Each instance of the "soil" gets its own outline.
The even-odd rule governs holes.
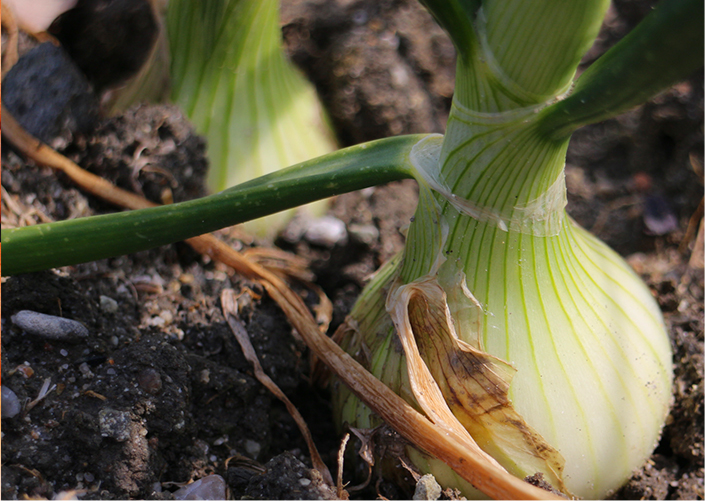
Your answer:
[[[2,498],[50,497],[71,490],[82,499],[171,499],[178,486],[216,472],[225,479],[232,499],[324,499],[333,496],[311,467],[306,445],[284,405],[259,384],[223,318],[218,297],[223,288],[262,290],[181,243],[126,256],[2,280],[2,384],[15,392],[24,409],[17,416],[2,419]],[[621,253],[646,281],[663,310],[673,346],[675,368],[674,403],[661,440],[650,461],[614,496],[619,499],[703,499],[703,264],[686,229],[703,196],[703,76],[701,71],[649,103],[616,119],[582,129],[575,134],[568,155],[569,214]],[[405,132],[442,132],[453,92],[454,50],[446,35],[416,2],[409,0],[287,0],[283,2],[284,39],[290,55],[317,86],[343,146]],[[205,145],[175,107],[140,106],[112,119],[101,118],[88,132],[71,128],[77,120],[55,120],[61,126],[45,139],[82,166],[157,202],[184,200],[204,195]],[[410,180],[336,197],[328,214],[345,222],[349,238],[324,245],[308,241],[297,231],[284,232],[273,244],[305,258],[334,307],[331,333],[350,309],[370,273],[403,246],[402,229],[412,216],[418,194]],[[276,305],[264,295],[250,302],[240,313],[265,371],[299,408],[308,423],[324,461],[334,473],[340,438],[333,424],[327,390],[311,384],[307,352]],[[81,192],[62,175],[26,162],[2,144],[3,228],[114,211],[109,205]],[[25,333],[10,318],[23,309],[78,320],[90,330],[89,338],[57,340]],[[650,8],[651,3],[622,0],[612,7],[596,45],[585,58],[585,66],[627,32]],[[410,492],[386,480],[376,479],[352,497],[402,499]],[[253,244],[236,229],[225,229],[218,235],[239,249]],[[355,467],[347,464],[344,480],[358,483]],[[51,392],[30,406],[47,381]],[[14,85],[28,84],[26,75]]]

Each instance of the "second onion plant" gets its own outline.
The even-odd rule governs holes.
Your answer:
[[[198,132],[206,137],[209,162],[207,185],[212,192],[217,192],[288,166],[331,152],[337,148],[336,141],[314,87],[287,58],[282,49],[279,7],[279,0],[170,0],[167,10],[167,22],[171,51],[172,100],[182,108]],[[272,237],[285,226],[291,214],[282,213],[245,224],[248,230],[261,237]],[[327,204],[319,204],[317,209],[309,208],[314,216],[325,211]]]

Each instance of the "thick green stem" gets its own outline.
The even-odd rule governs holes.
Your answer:
[[[569,89],[577,65],[596,37],[608,5],[609,0],[583,0],[576,2],[561,0],[544,0],[528,2],[524,0],[488,0],[483,2],[482,13],[476,24],[488,64],[497,66],[496,72],[505,81],[499,81],[511,92],[515,89],[526,104],[534,104],[551,99]]]
[[[425,4],[451,36],[459,54],[456,80],[455,101],[472,110],[487,113],[504,111],[548,102],[569,89],[577,64],[596,36],[609,1],[603,0],[584,0],[577,2],[558,0],[488,0],[483,2],[467,0],[424,0]]]
[[[461,108],[457,102],[449,122],[439,161],[441,165],[441,177],[451,193],[468,207],[467,213],[482,220],[493,221],[502,228],[540,235],[556,234],[559,229],[566,201],[563,174],[567,141],[556,142],[547,140],[535,128],[536,108],[528,108],[493,114],[484,114]]]
[[[608,3],[603,0],[568,2],[559,0],[484,2],[480,5],[455,1],[450,2],[457,12],[451,12],[446,2],[425,2],[442,23],[454,27],[459,23],[452,15],[465,12],[473,37],[455,42],[460,54],[456,79],[456,91],[440,156],[431,160],[427,169],[433,169],[432,162],[437,162],[441,169],[434,174],[438,182],[433,188],[440,192],[439,203],[459,210],[461,214],[494,224],[501,229],[543,236],[557,234],[561,227],[566,200],[563,172],[567,140],[553,141],[537,129],[537,119],[540,111],[567,89],[583,54],[595,38]],[[412,271],[405,265],[404,280],[412,280],[428,272],[434,258],[429,257],[422,263],[416,262]]]

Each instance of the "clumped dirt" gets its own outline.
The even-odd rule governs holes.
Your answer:
[[[2,498],[52,497],[58,492],[76,490],[81,499],[170,498],[179,485],[216,472],[226,480],[230,497],[323,499],[333,497],[311,465],[306,445],[285,407],[258,383],[222,315],[218,297],[223,288],[262,290],[216,263],[200,257],[183,243],[131,255],[50,271],[7,278],[2,284],[2,384],[15,392],[25,409],[18,416],[2,419]],[[616,119],[577,131],[569,149],[567,175],[570,215],[620,252],[646,281],[663,310],[673,346],[675,367],[674,404],[658,448],[648,463],[614,496],[619,499],[703,499],[703,272],[684,240],[690,219],[702,199],[703,76],[701,72],[647,104]],[[284,37],[291,56],[317,85],[343,145],[395,134],[442,131],[452,98],[454,67],[453,46],[424,10],[413,1],[288,0],[283,5]],[[89,133],[60,131],[55,145],[84,167],[157,202],[180,201],[204,195],[204,144],[174,107],[139,107],[100,123]],[[334,306],[331,330],[342,321],[371,272],[403,246],[402,229],[412,216],[417,195],[414,182],[400,182],[338,197],[329,213],[345,222],[349,238],[327,247],[283,235],[274,244],[305,258]],[[264,368],[304,415],[324,460],[334,472],[340,439],[332,422],[328,391],[311,384],[307,349],[293,334],[282,312],[265,296],[247,303],[240,314]],[[79,191],[66,178],[22,160],[2,144],[3,228],[113,211],[111,206]],[[24,309],[79,320],[90,330],[90,337],[79,342],[29,335],[12,323],[11,316]],[[649,2],[616,1],[595,47],[586,57],[587,64],[622,36],[649,10]],[[406,498],[410,493],[386,481],[373,480],[356,498]],[[251,245],[236,229],[219,231],[219,235],[238,249]],[[358,482],[355,468],[349,463],[344,480]],[[46,383],[51,391],[40,401],[31,405]]]

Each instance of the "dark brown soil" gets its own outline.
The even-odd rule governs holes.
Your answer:
[[[311,470],[307,447],[286,408],[258,383],[222,316],[218,296],[225,287],[260,289],[216,263],[203,259],[182,243],[132,255],[2,280],[2,385],[12,389],[26,408],[17,416],[2,420],[2,499],[52,496],[78,488],[80,499],[171,498],[178,485],[214,473],[224,476],[232,499],[325,498],[331,495]],[[568,154],[569,211],[574,218],[620,252],[646,281],[662,307],[671,336],[675,364],[674,405],[660,443],[651,460],[615,497],[621,499],[703,499],[703,269],[690,259],[692,245],[682,245],[688,224],[703,196],[702,162],[703,158],[703,72],[620,118],[577,131]],[[343,145],[396,134],[443,131],[453,91],[454,51],[450,41],[421,7],[412,0],[287,0],[283,6],[284,37],[292,57],[317,85]],[[204,144],[175,108],[162,106],[137,108],[100,124],[89,134],[59,132],[55,145],[84,167],[158,202],[203,196]],[[371,272],[403,246],[402,230],[413,213],[417,196],[414,182],[400,182],[338,197],[329,212],[346,223],[349,238],[328,247],[282,236],[275,244],[306,259],[335,308],[331,329],[342,321]],[[304,414],[323,457],[333,472],[340,439],[333,424],[327,390],[311,385],[306,347],[294,337],[282,312],[265,295],[240,313],[265,370]],[[2,145],[3,228],[113,211],[109,205],[79,191],[66,178],[24,161]],[[83,342],[68,342],[27,335],[9,319],[23,309],[80,320],[92,334]],[[587,64],[629,30],[648,10],[648,2],[622,1],[613,6],[596,48],[585,58]],[[404,498],[410,494],[391,482],[373,483],[354,497]],[[236,230],[223,230],[219,235],[239,248],[249,245]],[[52,391],[29,411],[26,406],[49,379]],[[348,464],[344,480],[358,483],[353,466]]]

